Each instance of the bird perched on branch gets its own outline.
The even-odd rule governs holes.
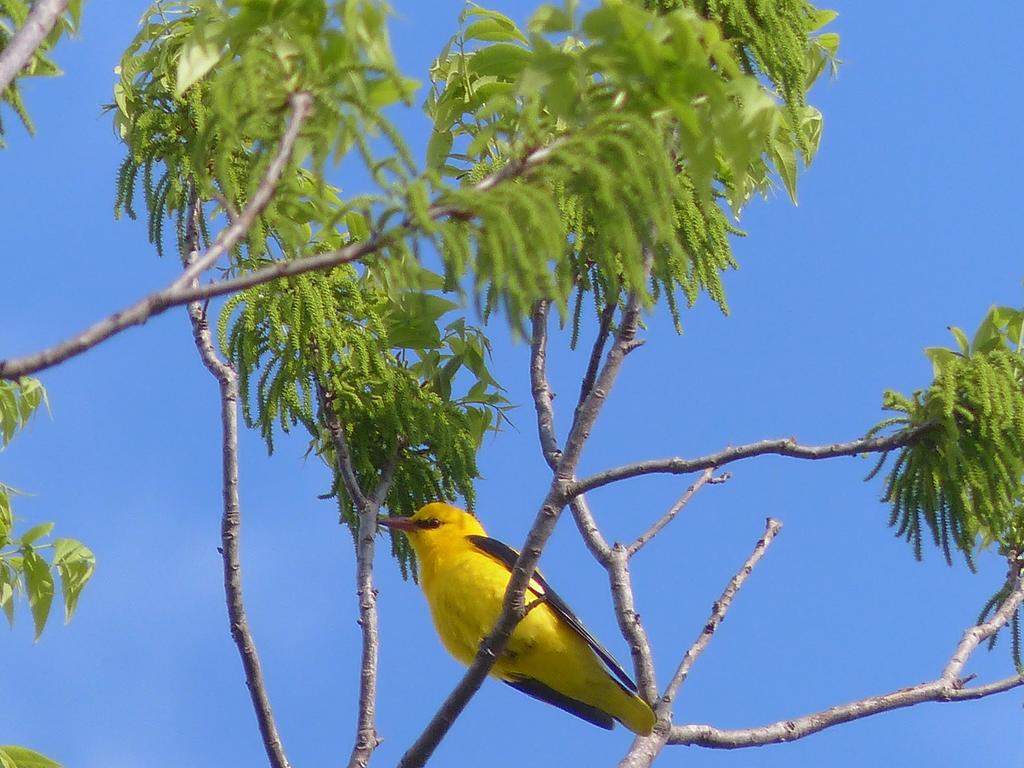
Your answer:
[[[526,593],[527,606],[539,599],[513,631],[506,647],[489,673],[530,696],[560,708],[602,728],[611,729],[616,719],[637,734],[648,735],[656,722],[652,708],[637,695],[637,687],[609,652],[592,636],[539,572],[535,572]],[[420,582],[428,602],[438,634],[447,650],[458,660],[468,665],[473,661],[482,640],[490,633],[499,617],[511,570],[520,553],[503,543],[488,537],[480,522],[470,514],[449,504],[432,502],[408,518],[378,518],[381,525],[402,530],[409,539],[419,564]]]

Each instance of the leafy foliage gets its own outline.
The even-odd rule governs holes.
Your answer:
[[[795,119],[793,125],[800,125],[801,118],[799,108],[805,106],[806,91],[828,65],[835,73],[839,39],[837,33],[829,32],[812,35],[837,17],[836,11],[818,9],[803,0],[775,0],[771,3],[754,0],[644,0],[645,8],[666,12],[680,8],[689,8],[721,25],[723,34],[736,48],[736,54],[747,75],[763,75],[772,83]]]
[[[189,191],[196,188],[208,219],[243,207],[252,196],[282,135],[291,94],[308,91],[316,104],[270,206],[226,267],[228,273],[247,271],[277,259],[294,259],[373,239],[379,254],[358,268],[346,267],[254,288],[228,301],[221,317],[221,341],[243,380],[245,417],[272,447],[275,430],[302,425],[313,438],[313,449],[334,463],[324,426],[335,418],[345,431],[361,485],[369,490],[394,451],[401,454],[387,507],[401,515],[434,498],[461,495],[471,503],[476,450],[485,432],[500,423],[506,403],[486,368],[487,339],[463,319],[440,320],[467,293],[484,316],[499,308],[518,329],[538,298],[552,298],[565,318],[574,292],[579,304],[588,292],[601,307],[637,290],[649,304],[664,296],[678,322],[677,295],[691,305],[703,291],[726,309],[720,272],[735,266],[727,236],[738,231],[729,221],[749,198],[812,157],[819,125],[796,91],[775,97],[756,77],[719,23],[687,8],[656,14],[631,3],[609,2],[578,18],[572,7],[542,6],[524,33],[503,15],[473,6],[464,17],[464,27],[435,63],[426,107],[435,124],[425,171],[419,174],[381,109],[411,95],[411,83],[397,72],[388,46],[383,5],[363,0],[246,3],[237,0],[156,4],[122,61],[112,110],[129,152],[118,176],[116,210],[133,216],[136,192],[141,190],[158,251],[166,218],[175,219],[181,245]],[[353,154],[370,171],[376,189],[347,198],[327,178],[328,164]],[[423,264],[423,239],[439,246],[441,278]],[[774,49],[764,51],[764,72],[790,72]],[[794,35],[810,47],[806,21],[788,18]],[[344,518],[352,522],[355,509],[338,486]],[[654,255],[649,280],[642,266],[642,252]],[[785,144],[788,165],[778,159]]]
[[[409,515],[429,500],[461,496],[472,505],[476,450],[487,431],[497,427],[507,404],[485,364],[489,349],[486,337],[460,319],[443,326],[440,318],[458,305],[433,294],[413,292],[394,297],[347,265],[326,273],[311,273],[280,283],[253,288],[230,299],[221,315],[220,342],[240,373],[244,416],[249,425],[258,428],[272,450],[274,430],[303,425],[312,438],[311,447],[333,468],[338,466],[327,424],[336,422],[344,432],[360,487],[368,494],[375,488],[381,468],[397,455],[394,481],[384,503],[393,514]],[[334,483],[345,522],[355,530],[358,510],[341,483]],[[393,537],[393,546],[404,568],[412,558],[403,537]],[[452,395],[468,377],[474,380],[465,395]]]
[[[11,498],[16,492],[10,487],[0,482],[0,608],[4,611],[9,623],[13,626],[16,597],[24,593],[33,617],[36,639],[40,636],[48,619],[55,590],[55,583],[52,571],[56,570],[60,580],[65,610],[65,620],[70,621],[82,591],[94,571],[95,557],[87,547],[73,539],[59,538],[45,544],[37,543],[51,534],[54,523],[42,523],[19,535],[15,534]],[[7,446],[16,431],[24,426],[41,404],[46,403],[45,391],[37,379],[25,378],[18,382],[0,381],[0,451]],[[48,562],[43,555],[49,550],[52,558]]]
[[[929,429],[914,443],[901,449],[888,475],[883,499],[892,504],[891,525],[914,546],[916,557],[922,557],[922,529],[927,528],[935,544],[942,547],[947,562],[951,562],[952,547],[959,549],[973,568],[972,555],[978,545],[997,543],[1004,554],[1020,553],[1024,544],[1024,518],[1021,514],[1021,478],[1024,471],[1024,393],[1022,389],[1022,358],[1004,349],[990,348],[968,354],[929,350],[937,371],[931,387],[908,398],[891,390],[885,393],[884,408],[903,414],[877,424],[872,433],[892,424],[911,426],[929,425]],[[874,472],[886,461],[884,455]]]
[[[257,266],[270,254],[272,241],[289,258],[323,247],[337,247],[344,239],[336,228],[348,211],[340,206],[336,189],[325,181],[323,172],[327,159],[337,162],[355,150],[380,183],[387,184],[391,175],[407,176],[412,163],[394,129],[381,114],[380,109],[410,96],[413,84],[397,75],[388,42],[385,8],[369,0],[296,0],[274,3],[203,0],[193,3],[155,3],[121,61],[112,109],[116,128],[130,149],[118,173],[115,212],[135,217],[133,202],[139,182],[148,213],[150,240],[163,252],[163,221],[168,217],[175,219],[180,243],[183,235],[190,185],[194,183],[202,200],[218,200],[229,210],[242,208],[262,178],[287,119],[289,96],[302,90],[314,96],[314,112],[303,127],[301,148],[278,184],[274,201],[248,236],[246,266]],[[369,139],[382,133],[392,141],[393,154],[379,161]],[[308,155],[313,169],[301,167]]]
[[[82,6],[82,0],[70,0],[65,12],[57,21],[53,29],[34,53],[19,76],[58,76],[62,72],[48,56],[60,38],[66,34],[73,34],[79,29]],[[5,49],[17,30],[22,27],[30,11],[31,3],[27,0],[0,0],[0,50]],[[11,83],[0,95],[0,104],[6,104],[13,110],[29,133],[34,133],[34,126],[24,104],[15,78]],[[0,120],[0,149],[4,148],[4,126]]]
[[[759,84],[741,47],[725,37],[719,24],[683,7],[657,14],[628,3],[606,3],[576,20],[572,7],[542,6],[525,32],[500,13],[473,6],[463,15],[464,28],[446,47],[432,69],[432,91],[425,106],[435,123],[427,165],[437,176],[462,178],[468,186],[443,198],[468,215],[438,227],[449,270],[457,276],[471,263],[477,292],[501,301],[513,324],[520,322],[538,295],[555,299],[564,313],[571,293],[592,292],[597,308],[626,290],[642,292],[650,301],[665,296],[678,326],[677,290],[691,306],[702,290],[726,310],[720,272],[735,266],[727,235],[738,233],[716,201],[723,200],[736,215],[754,191],[768,191],[775,171],[794,196],[797,156],[809,163],[817,146],[821,119],[803,100],[813,79],[805,61],[790,63],[773,48],[762,52],[770,72],[785,77],[786,110]],[[554,149],[521,183],[479,189],[480,176],[530,157],[540,146]],[[779,21],[804,51],[812,48],[807,20],[790,15]],[[655,255],[650,291],[644,280],[640,254],[648,249]],[[799,75],[803,88],[788,85]]]

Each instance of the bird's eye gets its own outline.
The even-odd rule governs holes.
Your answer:
[[[418,527],[425,529],[435,529],[441,526],[441,521],[435,518],[429,518],[431,519],[422,520],[417,523]]]

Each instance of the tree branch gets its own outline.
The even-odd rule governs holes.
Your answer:
[[[322,271],[355,261],[378,252],[394,239],[407,236],[416,230],[408,220],[388,232],[334,251],[302,258],[276,261],[272,264],[230,279],[204,284],[179,285],[173,284],[98,322],[73,337],[45,349],[20,357],[0,361],[0,379],[12,380],[52,367],[84,352],[130,327],[141,324],[173,307],[234,293],[283,278],[315,271]],[[486,191],[513,177],[524,175],[547,160],[561,143],[557,141],[534,151],[521,160],[507,165],[472,187],[477,191]],[[463,212],[449,205],[437,203],[428,208],[427,217],[433,220]],[[222,252],[230,249],[225,241],[220,241],[210,249],[221,248]],[[198,261],[208,261],[206,254]]]
[[[608,568],[612,557],[613,547],[609,545],[599,528],[585,496],[578,496],[570,501],[570,509],[578,530],[586,546],[596,561],[603,567]]]
[[[1013,586],[1006,599],[989,621],[966,630],[953,652],[941,675],[935,680],[881,695],[869,697],[804,716],[749,729],[720,729],[709,725],[697,724],[672,726],[667,743],[730,749],[793,741],[834,726],[880,713],[928,702],[954,702],[978,699],[1024,685],[1024,674],[1015,675],[985,685],[969,688],[959,676],[965,662],[978,645],[1005,625],[1024,599],[1024,582],[1021,577],[1021,566],[1014,563],[1009,579]]]
[[[544,546],[552,533],[561,511],[569,500],[567,489],[576,469],[582,450],[627,354],[637,346],[636,335],[639,317],[639,298],[635,293],[630,296],[621,326],[593,389],[577,412],[562,454],[554,470],[554,477],[531,528],[511,575],[505,594],[501,615],[489,635],[483,640],[472,664],[416,741],[403,756],[399,764],[400,768],[418,768],[426,762],[471,698],[479,688],[507,643],[513,629],[525,614],[524,593],[536,568]],[[649,272],[653,255],[645,248],[644,258],[645,270]]]
[[[673,458],[647,460],[608,469],[571,483],[568,493],[575,495],[588,492],[615,482],[651,474],[687,474],[715,468],[740,460],[768,454],[813,460],[825,459],[869,453],[881,453],[912,444],[933,427],[930,422],[899,431],[889,436],[857,439],[849,442],[818,446],[803,446],[793,438],[773,439],[727,448],[716,453],[693,459]]]
[[[217,259],[240,242],[272,199],[282,172],[289,160],[302,125],[312,111],[312,97],[306,93],[295,93],[290,98],[292,116],[277,152],[252,198],[241,214],[203,255],[192,257],[184,273],[164,289],[145,297],[129,307],[105,318],[73,337],[33,354],[0,362],[0,379],[13,379],[51,367],[88,350],[129,327],[140,324],[172,307],[202,301],[218,293],[203,290],[197,281],[198,276],[215,263]]]
[[[650,703],[657,699],[657,687],[654,663],[650,644],[635,607],[635,600],[629,568],[629,559],[670,522],[704,484],[712,481],[712,470],[708,469],[681,497],[662,518],[627,547],[617,543],[614,547],[608,550],[606,558],[599,560],[607,570],[614,607],[621,633],[628,643],[637,677],[637,684],[642,696]],[[592,525],[596,534],[600,536],[583,496],[578,496],[572,500],[571,504],[577,524],[586,539],[583,526]],[[578,507],[585,510],[587,515],[577,514]]]
[[[689,502],[697,491],[712,479],[714,468],[705,469],[698,480],[691,484],[686,490],[665,514],[649,528],[632,542],[626,549],[627,558],[633,556],[675,518],[678,514]],[[728,475],[724,475],[723,479],[728,479]]]
[[[647,701],[655,701],[657,691],[654,666],[649,642],[636,610],[627,559],[623,554],[621,546],[611,547],[602,534],[584,496],[580,495],[572,499],[570,507],[575,523],[585,544],[595,559],[607,572],[616,618],[622,635],[629,645],[639,690]],[[531,353],[531,382],[538,422],[538,433],[544,455],[553,471],[557,473],[558,458],[562,455],[555,434],[552,397],[546,371],[547,303],[534,305]],[[602,316],[601,325],[581,388],[581,395],[577,410],[592,390],[609,330],[615,305],[609,302]]]
[[[732,578],[717,601],[713,604],[709,619],[701,633],[684,655],[677,669],[655,709],[659,719],[651,736],[638,736],[620,764],[620,768],[646,768],[651,765],[670,737],[672,706],[677,695],[695,661],[706,648],[717,629],[723,621],[732,601],[781,529],[782,523],[769,517],[766,521],[765,531],[741,569]]]
[[[32,56],[50,33],[68,4],[68,0],[35,0],[25,22],[0,52],[0,93],[4,93],[28,63]]]
[[[581,383],[581,388],[577,408],[583,403],[593,386],[604,350],[605,345],[609,336],[611,324],[617,305],[616,301],[608,301],[601,314],[598,332],[591,351],[587,369]]]
[[[950,690],[937,681],[899,690],[880,696],[870,697],[809,715],[750,729],[719,729],[709,725],[678,725],[671,728],[668,742],[673,745],[685,745],[724,749],[733,749],[794,741],[834,726],[873,715],[928,702],[953,702],[977,699],[1024,685],[1024,676],[1014,676],[986,686]]]
[[[347,768],[367,768],[374,749],[382,742],[376,730],[375,719],[379,650],[377,603],[377,590],[374,583],[373,576],[378,511],[391,485],[399,456],[399,450],[397,446],[382,471],[377,488],[359,509],[359,519],[356,552],[356,582],[359,605],[359,624],[362,634],[362,644],[360,668],[360,685],[355,742]]]
[[[360,510],[368,505],[369,500],[361,487],[353,465],[351,453],[343,427],[337,417],[332,404],[332,394],[323,383],[322,379],[317,375],[315,382],[321,409],[335,453],[336,461],[336,469],[341,480],[355,507]],[[376,533],[376,520],[373,527]]]
[[[732,578],[717,601],[713,604],[711,615],[700,635],[683,657],[662,698],[663,714],[667,715],[672,704],[695,661],[706,648],[714,634],[724,619],[732,601],[782,528],[781,522],[770,517],[766,519],[765,531],[741,569]]]
[[[538,435],[543,455],[550,468],[555,471],[561,454],[554,426],[554,417],[552,403],[554,396],[550,388],[546,373],[547,326],[550,301],[545,299],[535,302],[531,316],[532,330],[530,367],[531,387],[537,417]]]
[[[172,284],[171,288],[192,285],[194,281],[215,264],[220,257],[229,251],[242,240],[272,200],[283,171],[290,160],[301,129],[313,111],[313,98],[309,93],[300,92],[291,95],[289,102],[292,114],[276,154],[272,160],[254,195],[239,215],[232,217],[229,207],[225,207],[231,223],[204,255],[196,259],[179,279]]]
[[[635,601],[629,569],[629,556],[622,544],[616,544],[611,550],[606,566],[615,613],[621,633],[628,643],[637,679],[637,685],[641,695],[647,702],[653,704],[657,698],[657,681],[650,643],[635,607]],[[574,504],[582,497],[573,500]]]
[[[358,523],[356,539],[356,586],[359,605],[359,624],[362,634],[359,698],[355,740],[347,768],[366,768],[375,749],[381,742],[375,723],[375,716],[379,654],[377,592],[373,577],[378,512],[385,499],[393,481],[402,445],[397,445],[383,468],[375,490],[368,496],[360,486],[344,430],[333,408],[331,394],[318,375],[315,382],[322,413],[334,446],[336,465],[335,469],[358,512]]]
[[[992,636],[1008,623],[1024,599],[1024,581],[1021,576],[1021,563],[1013,562],[1006,581],[1013,585],[1005,600],[989,621],[972,627],[965,631],[960,641],[951,656],[939,680],[947,686],[960,687],[956,683],[965,664],[978,645]]]
[[[231,635],[239,652],[262,740],[272,768],[290,768],[274,719],[254,639],[249,628],[243,599],[239,543],[241,518],[238,490],[238,438],[237,415],[238,387],[237,373],[230,364],[219,359],[214,347],[205,309],[199,302],[193,302],[188,307],[195,344],[205,366],[218,381],[221,401],[223,509],[220,550],[223,562],[224,584]],[[198,199],[193,192],[187,234],[189,252],[184,261],[187,269],[198,256],[198,216],[202,215]]]

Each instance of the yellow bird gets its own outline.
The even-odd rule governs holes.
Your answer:
[[[532,598],[544,599],[516,626],[505,649],[489,673],[530,696],[560,708],[602,728],[612,729],[616,719],[637,734],[650,735],[656,720],[653,710],[636,694],[637,687],[608,651],[594,638],[537,571],[526,594],[528,605]],[[419,562],[420,582],[428,602],[438,634],[447,650],[459,661],[468,665],[473,661],[481,641],[488,635],[498,618],[507,584],[519,552],[488,536],[476,517],[444,502],[428,503],[409,518],[379,518],[379,524],[405,532]]]

